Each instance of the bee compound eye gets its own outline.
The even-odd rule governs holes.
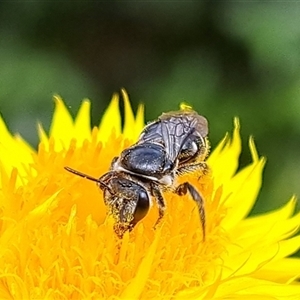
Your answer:
[[[193,136],[189,138],[188,138],[184,144],[183,144],[180,152],[178,157],[181,163],[184,163],[190,161],[190,160],[195,158],[200,152],[203,142],[202,143],[203,139],[201,138],[197,138]]]
[[[138,195],[138,201],[137,199],[136,209],[134,213],[134,219],[132,223],[136,224],[138,222],[142,219],[144,218],[148,211],[150,206],[150,201],[148,195],[145,191],[140,191]]]

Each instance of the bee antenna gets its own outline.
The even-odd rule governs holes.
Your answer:
[[[65,165],[64,169],[71,173],[72,173],[78,176],[82,177],[91,181],[97,182],[100,186],[104,186],[106,188],[111,192],[111,188],[109,186],[99,179],[91,176],[87,174],[81,172],[66,166]]]
[[[95,178],[84,173],[78,171],[69,167],[64,167],[64,169],[76,175],[92,181],[100,183],[99,180],[100,179]]]

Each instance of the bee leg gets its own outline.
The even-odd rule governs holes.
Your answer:
[[[156,186],[157,185],[151,184],[151,192],[155,198],[158,205],[159,215],[157,220],[154,226],[154,228],[156,228],[158,224],[159,224],[165,213],[166,205],[165,206],[165,201],[161,193],[159,188]]]
[[[200,162],[196,163],[183,165],[182,166],[178,168],[177,172],[179,173],[177,174],[185,174],[191,172],[198,172],[202,174],[200,175],[204,175],[209,173],[209,168],[206,162]]]
[[[190,183],[186,182],[181,184],[176,188],[175,193],[181,196],[187,194],[188,191],[196,203],[198,207],[200,218],[201,223],[203,232],[203,242],[205,239],[205,220],[206,222],[205,211],[204,203],[203,199],[197,191]]]

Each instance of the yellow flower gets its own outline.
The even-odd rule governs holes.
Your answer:
[[[118,107],[118,94],[114,96],[98,127],[90,129],[90,103],[85,99],[74,122],[60,98],[55,96],[56,106],[50,131],[48,137],[40,124],[38,129],[40,140],[38,151],[33,150],[20,136],[12,136],[1,118],[0,123],[0,170],[1,174],[0,207],[0,299],[215,299],[300,299],[300,286],[297,282],[300,276],[300,258],[287,258],[299,248],[300,236],[294,236],[300,224],[300,214],[293,216],[295,201],[294,197],[281,209],[254,217],[247,217],[259,191],[265,159],[258,156],[253,140],[248,141],[253,161],[245,168],[237,172],[241,144],[238,121],[235,120],[232,139],[227,134],[207,160],[212,172],[198,180],[194,174],[185,175],[204,195],[207,219],[206,224],[206,240],[202,241],[202,231],[195,203],[187,196],[182,197],[166,192],[167,210],[159,228],[153,229],[157,216],[157,207],[153,207],[147,215],[130,233],[126,233],[122,239],[117,238],[113,231],[113,220],[107,216],[102,194],[94,183],[66,172],[63,167],[68,166],[97,177],[107,172],[112,158],[135,141],[143,127],[143,106],[139,107],[137,115],[133,115],[127,95],[123,90],[125,109],[124,129],[121,131],[121,119]]]

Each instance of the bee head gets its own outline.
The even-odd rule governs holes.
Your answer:
[[[112,174],[111,177],[105,180],[106,185],[110,188],[102,188],[104,192],[104,200],[109,209],[110,214],[114,217],[116,223],[115,227],[118,227],[121,231],[123,228],[125,232],[128,228],[130,230],[141,220],[145,217],[150,207],[150,199],[148,194],[145,188],[139,184],[133,181],[118,174]]]
[[[66,170],[74,174],[92,181],[95,181],[104,194],[104,201],[108,208],[110,213],[115,220],[115,232],[121,237],[126,230],[131,230],[139,221],[145,217],[150,207],[150,199],[148,193],[144,187],[130,179],[127,178],[116,172],[109,172],[98,179],[65,166]]]

